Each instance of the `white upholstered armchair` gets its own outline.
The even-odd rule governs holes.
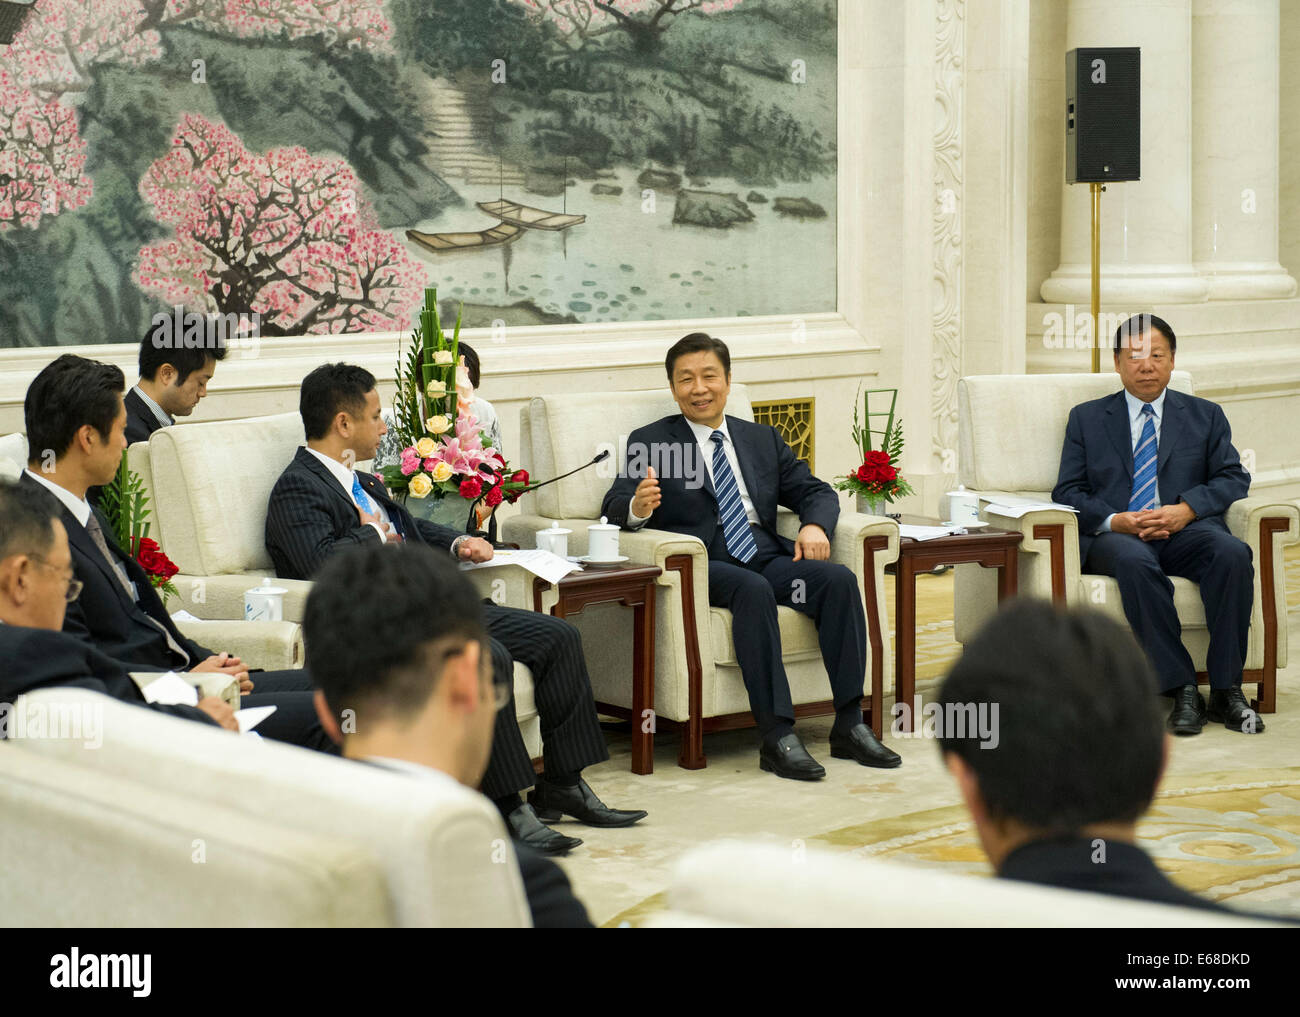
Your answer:
[[[974,376],[961,379],[958,386],[960,480],[966,487],[986,494],[1011,493],[1048,500],[1057,478],[1066,423],[1072,406],[1119,390],[1119,377],[1112,373],[1012,376]],[[1230,531],[1250,546],[1255,570],[1254,597],[1243,683],[1257,683],[1257,711],[1275,712],[1276,669],[1287,664],[1287,640],[1284,547],[1300,540],[1300,512],[1294,503],[1252,496],[1232,504],[1224,518]],[[1019,555],[1019,593],[1063,602],[1090,604],[1125,622],[1118,585],[1112,577],[1083,574],[1079,557],[1077,521],[1071,511],[1038,511],[1016,519],[984,512],[991,524],[1024,533]],[[992,576],[977,567],[959,566],[956,573],[955,630],[958,641],[967,642],[997,605]],[[1172,578],[1183,640],[1204,683],[1209,635],[1198,587],[1188,579]],[[1174,371],[1170,384],[1172,389],[1193,395],[1192,379],[1186,371]]]
[[[697,538],[649,528],[620,534],[620,552],[636,563],[660,566],[656,604],[654,715],[658,727],[670,725],[683,731],[678,764],[686,768],[704,767],[703,733],[750,726],[753,721],[731,638],[731,612],[708,605],[707,551]],[[556,520],[573,531],[569,554],[586,554],[587,526],[598,521],[602,500],[624,459],[627,436],[637,427],[679,410],[666,389],[534,398],[521,412],[520,456],[536,481],[557,476],[588,461],[604,448],[612,453],[604,463],[525,497],[522,515],[504,521],[503,538],[530,549],[536,545],[534,534]],[[872,727],[880,735],[883,689],[892,672],[884,587],[884,566],[898,558],[897,524],[886,518],[842,511],[832,543],[831,560],[851,568],[862,585],[867,621]],[[596,605],[568,619],[582,630],[595,698],[604,713],[631,718],[631,658],[633,643],[631,614],[614,605]],[[783,656],[798,717],[832,712],[828,683],[813,621],[789,608],[778,609]],[[752,421],[752,410],[743,386],[734,385],[727,405],[731,415]],[[799,523],[795,514],[782,511],[778,524],[786,536],[795,537]]]

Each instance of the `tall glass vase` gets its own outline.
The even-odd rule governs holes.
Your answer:
[[[466,522],[470,508],[470,501],[457,496],[434,497],[430,495],[422,499],[407,495],[404,506],[413,517],[426,520],[462,532],[466,532]]]
[[[873,498],[869,498],[859,493],[856,497],[858,513],[881,516],[887,515],[886,511],[887,503],[883,497]]]

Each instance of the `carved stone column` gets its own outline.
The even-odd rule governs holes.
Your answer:
[[[1285,298],[1296,294],[1296,282],[1279,263],[1279,0],[1193,0],[1193,171],[1194,261],[1206,280],[1211,299]]]
[[[1141,181],[1108,184],[1101,208],[1101,283],[1103,303],[1112,304],[1188,303],[1207,300],[1208,287],[1192,262],[1192,217],[1191,0],[1069,0],[1065,48],[1139,46],[1141,50]],[[1047,303],[1088,304],[1091,288],[1091,221],[1089,187],[1063,184],[1061,264],[1040,289]]]

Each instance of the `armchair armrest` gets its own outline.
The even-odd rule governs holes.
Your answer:
[[[1261,668],[1270,673],[1287,666],[1288,651],[1287,603],[1283,547],[1300,542],[1300,509],[1293,503],[1258,497],[1241,499],[1231,504],[1225,514],[1225,523],[1231,533],[1250,547],[1254,568],[1253,597],[1249,646],[1245,664],[1248,669]],[[1272,712],[1272,694],[1264,692],[1261,685],[1261,712]]]
[[[244,591],[259,585],[263,575],[270,577],[274,585],[286,589],[283,605],[283,619],[287,622],[301,622],[307,596],[312,586],[311,582],[276,578],[269,569],[265,574],[231,574],[212,576],[197,576],[178,574],[172,580],[180,595],[179,605],[174,602],[168,604],[169,611],[183,609],[201,619],[214,621],[223,620],[244,620]]]
[[[301,626],[293,622],[250,622],[225,620],[219,621],[177,622],[177,627],[183,634],[204,646],[233,653],[250,666],[271,671],[303,667],[304,655]]]

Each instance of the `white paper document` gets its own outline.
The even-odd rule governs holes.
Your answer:
[[[986,511],[1012,518],[1021,518],[1030,512],[1048,510],[1059,510],[1077,513],[1077,509],[1065,504],[1019,496],[1007,495],[996,495],[981,499]]]
[[[517,565],[548,582],[553,584],[572,572],[582,571],[580,566],[545,550],[506,550],[495,550],[492,560],[480,563],[461,563],[462,570],[477,569],[508,565]]]
[[[198,692],[195,686],[174,672],[167,672],[141,690],[147,702],[163,705],[179,705],[196,706],[198,702]]]
[[[174,622],[198,622],[204,620],[199,618],[184,610],[179,610],[171,614],[171,617]]]
[[[249,733],[255,727],[276,711],[277,707],[272,705],[258,707],[242,708],[236,711],[234,715],[241,733]]]
[[[909,538],[920,541],[930,540],[949,535],[963,533],[964,529],[959,526],[934,526],[899,524],[900,538]]]

